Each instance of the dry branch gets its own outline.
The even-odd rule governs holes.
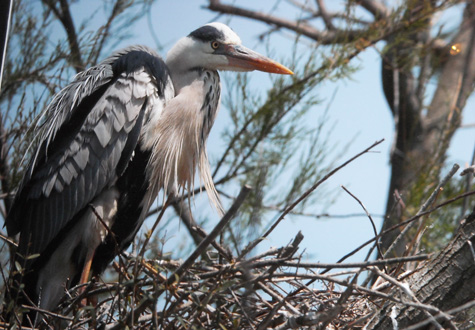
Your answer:
[[[473,281],[475,270],[472,245],[475,240],[475,213],[467,219],[453,243],[436,256],[421,255],[355,263],[324,264],[302,261],[298,245],[304,240],[300,231],[289,244],[278,249],[272,249],[247,259],[230,256],[224,247],[212,243],[216,236],[236,213],[248,190],[244,188],[234,205],[212,232],[208,235],[186,261],[181,263],[149,259],[127,255],[118,267],[120,282],[112,283],[89,283],[85,293],[92,300],[99,298],[99,304],[94,308],[80,306],[82,295],[77,296],[78,288],[71,289],[69,297],[55,313],[44,313],[44,326],[54,326],[59,319],[69,323],[71,329],[83,326],[120,329],[126,326],[140,329],[150,327],[182,329],[194,326],[206,329],[255,329],[338,328],[357,329],[366,326],[370,329],[386,329],[387,323],[396,319],[400,327],[406,326],[410,329],[415,329],[414,324],[422,326],[429,323],[438,327],[456,328],[459,324],[453,317],[474,306],[473,301],[465,301],[458,306],[439,305],[440,300],[427,295],[426,285],[438,285],[437,276],[451,277],[449,286],[442,289],[442,295],[454,290],[474,290],[475,286],[456,276],[468,276]],[[365,271],[370,271],[386,282],[375,289],[360,285],[355,280]],[[206,248],[214,248],[218,257],[197,259]],[[409,273],[400,271],[408,262],[419,262],[418,269]],[[391,306],[397,306],[397,310],[408,310],[391,320]],[[332,268],[346,270],[341,272],[323,274],[317,270],[324,268],[326,272]],[[376,267],[386,265],[397,272],[385,273]],[[404,316],[413,314],[417,316],[405,321]],[[456,269],[448,269],[444,266],[452,263]],[[313,285],[304,284],[306,280],[314,281]],[[427,211],[413,217],[418,218]],[[138,275],[136,269],[143,269]],[[456,288],[462,282],[462,288]],[[467,259],[472,262],[463,263]]]

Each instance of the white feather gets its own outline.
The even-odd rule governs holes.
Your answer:
[[[155,128],[155,139],[153,145],[148,174],[154,192],[150,197],[157,196],[159,188],[163,187],[165,195],[172,195],[176,196],[183,192],[193,193],[195,185],[195,170],[198,166],[200,178],[203,183],[211,202],[221,214],[222,208],[219,196],[214,185],[207,156],[206,147],[201,139],[201,133],[203,129],[203,113],[201,109],[204,101],[207,88],[202,79],[195,79],[191,84],[180,89],[180,93],[167,104]]]

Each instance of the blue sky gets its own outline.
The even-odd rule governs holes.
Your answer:
[[[380,57],[375,49],[369,49],[354,60],[360,69],[347,80],[334,82],[326,82],[318,87],[318,95],[324,102],[310,111],[316,118],[328,106],[330,122],[336,123],[331,133],[331,140],[341,148],[351,143],[344,151],[341,161],[345,160],[364,149],[376,141],[384,138],[385,142],[376,148],[378,152],[365,155],[348,166],[328,181],[327,188],[333,191],[340,191],[337,201],[327,210],[331,214],[342,214],[363,213],[361,207],[348,195],[341,190],[340,186],[344,185],[363,202],[368,210],[376,216],[384,213],[389,180],[389,155],[394,133],[392,117],[383,97],[380,79]],[[307,256],[313,260],[333,262],[373,236],[372,228],[367,218],[364,216],[345,219],[318,220],[304,217],[288,217],[259,249],[261,252],[271,246],[280,246],[287,243],[300,229],[305,237],[301,247],[306,249]],[[267,29],[266,25],[242,18],[230,18],[226,16],[220,16],[203,8],[207,1],[177,1],[158,1],[150,14],[150,22],[156,35],[164,49],[168,50],[176,40],[204,24],[216,20],[227,23],[240,35],[244,45],[266,54],[266,48],[256,37]],[[457,131],[450,150],[450,161],[459,163],[462,167],[470,160],[475,145],[475,128],[469,128]],[[131,38],[114,47],[117,48],[138,43],[154,47],[155,43],[150,32],[148,18],[144,17],[138,24],[130,27]],[[221,135],[228,120],[226,109],[222,108],[209,140],[211,158],[219,154]],[[276,36],[271,43],[272,53],[275,58],[284,61],[289,58],[292,41],[284,36]],[[175,244],[186,236],[184,227],[177,224],[166,228],[167,235],[173,238],[165,244],[165,251],[172,251]],[[74,17],[89,17],[94,14],[98,15],[96,3],[91,1],[81,1],[74,8]],[[252,74],[252,82],[256,90],[261,90],[263,94],[269,86],[268,74],[256,72]],[[238,1],[240,6],[268,11],[276,1]],[[299,14],[288,6],[284,1],[273,13],[290,19],[297,18]],[[475,123],[475,104],[473,96],[465,111],[464,124]],[[232,74],[225,74],[223,78],[223,87],[226,88],[226,79],[232,79]],[[382,222],[376,217],[378,230]],[[352,260],[361,260],[361,254]],[[208,203],[203,203],[204,207],[211,208]],[[453,12],[455,19],[459,13]],[[332,2],[335,6],[340,2]],[[445,18],[449,22],[454,19]]]

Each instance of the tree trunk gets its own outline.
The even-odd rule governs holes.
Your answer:
[[[475,254],[473,249],[475,245],[475,208],[472,213],[463,223],[451,243],[433,258],[422,265],[408,280],[409,287],[420,303],[435,307],[441,311],[445,312],[475,300]],[[395,303],[388,303],[379,312],[368,329],[394,329],[393,323],[397,322],[398,328],[402,329],[428,319],[429,315],[422,309]],[[453,328],[442,315],[436,316],[437,312],[431,313],[444,328]],[[410,301],[411,297],[399,292],[400,288],[393,288],[391,294],[397,297],[405,297],[406,301]],[[417,329],[432,329],[435,324],[429,323]],[[463,318],[463,314],[457,313],[450,314]]]
[[[475,3],[469,1],[466,6],[459,30],[446,50],[446,57],[442,60],[437,88],[427,110],[427,114],[423,115],[424,105],[422,99],[423,95],[416,92],[422,88],[413,84],[414,80],[410,71],[413,67],[400,69],[396,66],[388,67],[388,62],[408,62],[404,51],[402,56],[392,61],[390,55],[383,63],[383,83],[386,98],[392,110],[396,126],[396,140],[391,159],[392,166],[390,187],[383,230],[387,229],[401,222],[403,214],[402,209],[399,205],[408,207],[408,213],[413,213],[414,209],[426,198],[425,193],[432,189],[439,176],[444,163],[448,147],[454,132],[460,127],[462,111],[468,98],[473,90],[473,85],[475,81]],[[394,232],[382,238],[382,244],[383,251],[387,249],[398,233]],[[401,240],[392,255],[403,255],[406,241]],[[395,191],[402,197],[401,202],[394,198]],[[423,70],[423,63],[424,59],[420,59],[419,67]],[[395,96],[399,96],[399,103],[394,102]],[[421,187],[429,190],[423,192]],[[390,78],[397,75],[396,79]]]

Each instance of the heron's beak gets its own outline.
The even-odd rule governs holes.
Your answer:
[[[265,72],[281,74],[294,74],[291,70],[279,63],[256,52],[243,46],[239,45],[224,45],[223,53],[228,59],[230,67],[242,70],[243,71],[248,71],[257,70]]]

